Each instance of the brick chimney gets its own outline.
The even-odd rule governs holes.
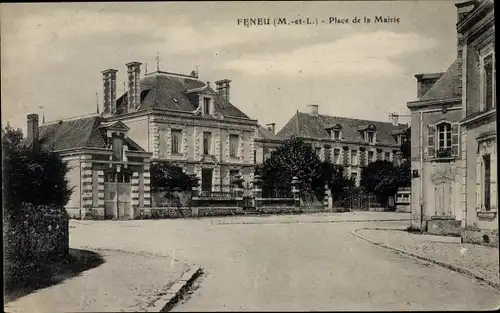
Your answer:
[[[141,64],[143,63],[137,62],[131,62],[126,64],[127,68],[128,78],[128,111],[136,110],[140,104],[140,78]]]
[[[314,116],[318,116],[319,112],[319,106],[315,104],[311,104],[313,105],[308,105],[308,111],[310,115]]]
[[[275,123],[268,123],[270,124],[266,124],[266,128],[271,132],[273,133],[271,134],[275,134]]]
[[[113,69],[109,69],[102,71],[103,77],[103,97],[104,95],[103,104],[104,108],[103,111],[103,115],[109,116],[116,112],[116,76],[117,70]]]
[[[228,101],[230,101],[230,84],[231,80],[225,79],[214,82],[216,85],[217,92],[220,96]]]
[[[425,94],[439,79],[444,73],[429,73],[425,74],[418,74],[414,76],[417,80],[417,97],[418,99],[422,98]]]
[[[398,126],[399,124],[399,115],[397,114],[391,114],[392,125],[394,126]]]
[[[31,114],[27,115],[27,138],[29,142],[33,145],[37,143],[38,143],[39,137],[39,118],[38,114]]]

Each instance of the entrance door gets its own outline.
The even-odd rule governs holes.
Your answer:
[[[212,188],[212,183],[213,169],[202,169],[202,180],[201,184],[202,192],[204,193],[211,192]]]
[[[104,189],[105,197],[105,219],[133,218],[133,214],[130,203],[131,201],[131,197],[130,174],[126,173],[108,172],[105,175]]]
[[[435,187],[435,211],[436,216],[453,216],[452,203],[453,199],[451,186],[452,182],[449,180],[437,183]]]

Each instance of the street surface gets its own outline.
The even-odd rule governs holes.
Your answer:
[[[500,291],[453,271],[394,253],[353,236],[350,231],[364,227],[387,227],[408,226],[408,221],[383,221],[354,222],[365,219],[399,219],[410,218],[406,213],[368,213],[321,214],[301,216],[239,217],[167,220],[119,221],[71,221],[70,245],[75,248],[82,247],[116,249],[135,252],[145,252],[173,257],[188,263],[198,263],[204,268],[206,275],[199,280],[199,286],[187,301],[176,306],[173,311],[327,310],[474,310],[498,308],[500,303]]]

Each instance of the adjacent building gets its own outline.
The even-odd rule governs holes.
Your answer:
[[[463,160],[462,185],[462,201],[465,213],[463,223],[470,231],[467,236],[483,238],[484,235],[498,243],[497,145],[495,59],[494,4],[492,0],[483,0],[479,1],[461,1],[456,4],[459,16],[457,28],[460,56],[462,60],[463,94],[461,99],[462,109],[462,118],[460,122],[462,148],[461,155]]]
[[[254,138],[254,161],[257,165],[262,163],[270,157],[272,152],[276,150],[283,142],[283,139],[277,136],[275,128],[275,123],[271,123],[266,125],[266,127],[259,125]]]
[[[411,112],[411,139],[412,143],[411,156],[413,178],[411,189],[411,204],[412,226],[436,233],[462,233],[466,240],[488,241],[492,240],[498,243],[497,188],[496,115],[494,29],[494,7],[492,0],[457,1],[457,59],[444,73],[416,74],[418,101],[407,102]]]
[[[151,154],[147,152],[128,136],[129,128],[119,121],[109,121],[97,114],[46,123],[39,126],[39,119],[37,114],[30,114],[27,118],[27,143],[40,143],[44,148],[58,153],[69,166],[68,180],[73,192],[66,207],[69,215],[76,218],[111,219],[131,219],[138,215],[141,208],[150,208],[150,174],[149,170]]]
[[[332,116],[319,114],[319,105],[308,105],[308,113],[297,112],[276,135],[282,138],[299,137],[310,143],[321,160],[344,166],[348,175],[355,180],[358,187],[360,183],[361,169],[376,160],[385,160],[393,162],[398,162],[401,145],[404,139],[404,133],[408,126],[395,120],[391,123]]]
[[[443,73],[416,74],[417,84],[417,101],[408,102],[407,106],[411,112],[411,165],[413,176],[411,188],[411,210],[412,226],[419,229],[423,227],[432,231],[433,226],[446,224],[447,228],[452,227],[456,232],[460,233],[460,222],[463,216],[460,199],[461,191],[461,168],[459,140],[459,122],[461,118],[461,73],[458,60],[456,61]]]

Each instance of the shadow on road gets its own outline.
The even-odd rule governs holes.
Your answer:
[[[28,279],[23,279],[5,286],[4,295],[4,303],[12,301],[38,290],[55,285],[64,281],[65,280],[79,275],[83,272],[101,265],[105,263],[104,258],[98,253],[86,250],[76,249],[69,249],[69,255],[64,260],[60,260],[56,262],[48,264],[29,277]]]

